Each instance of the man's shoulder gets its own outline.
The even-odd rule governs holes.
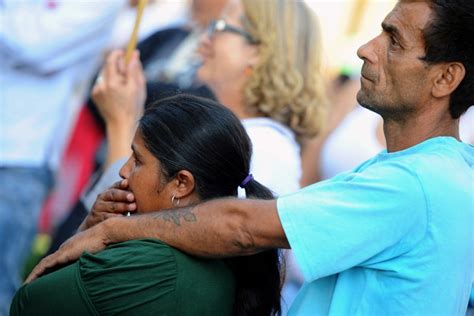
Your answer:
[[[364,171],[367,169],[375,168],[390,169],[397,172],[404,170],[414,175],[420,176],[426,173],[430,174],[434,173],[438,175],[445,173],[446,168],[450,168],[454,171],[463,172],[473,168],[474,160],[474,147],[461,143],[450,137],[437,137],[421,143],[407,149],[397,152],[389,153],[383,152],[372,159],[361,165],[355,170]]]

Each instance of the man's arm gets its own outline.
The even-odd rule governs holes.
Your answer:
[[[205,257],[227,257],[252,254],[270,248],[290,248],[278,215],[275,200],[228,199],[214,200],[193,206],[182,208],[129,217],[112,217],[97,225],[74,236],[64,243],[58,251],[42,260],[31,273],[26,282],[30,282],[42,274],[46,269],[75,260],[85,251],[95,253],[103,249],[109,244],[135,239],[148,238],[156,238],[187,253]]]
[[[275,201],[231,199],[214,200],[204,203],[188,207],[158,212],[130,218],[114,218],[104,223],[106,237],[106,243],[114,243],[133,239],[150,237],[159,239],[172,246],[189,253],[200,256],[209,257],[225,257],[252,254],[270,248],[288,248],[289,246],[278,216]]]

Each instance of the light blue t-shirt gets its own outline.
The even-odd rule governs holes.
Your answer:
[[[304,275],[306,281],[289,312],[293,315],[464,315],[473,279],[474,257],[474,147],[461,143],[450,137],[436,137],[402,151],[391,153],[385,151],[351,171],[319,183],[293,194],[279,198],[276,204],[284,230]]]

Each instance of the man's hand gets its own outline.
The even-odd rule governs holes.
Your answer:
[[[83,231],[111,217],[122,216],[124,213],[136,211],[136,205],[134,195],[128,190],[128,180],[124,179],[113,184],[109,189],[98,195],[96,200],[89,215],[87,216],[79,227],[78,231]]]
[[[75,235],[62,244],[60,248],[54,253],[45,258],[35,267],[26,280],[25,283],[29,283],[31,282],[40,276],[48,269],[58,265],[63,265],[76,260],[81,256],[84,251],[96,253],[104,249],[109,244],[109,240],[105,232],[105,225],[97,225],[89,229]]]

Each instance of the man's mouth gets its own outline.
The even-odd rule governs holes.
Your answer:
[[[366,70],[365,69],[364,65],[361,70],[361,77],[369,81],[375,81],[373,80],[375,79],[371,78],[375,76],[368,75]]]

